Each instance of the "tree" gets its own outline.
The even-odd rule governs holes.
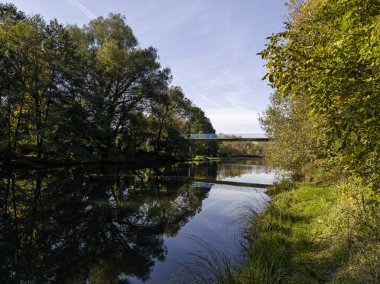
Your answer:
[[[309,107],[307,111],[315,115],[323,125],[317,129],[328,144],[328,155],[339,162],[341,166],[362,177],[375,187],[379,186],[378,168],[380,156],[379,146],[380,124],[379,70],[380,66],[379,55],[380,46],[379,21],[380,2],[371,0],[361,1],[351,1],[309,0],[298,6],[291,13],[290,21],[286,24],[285,31],[271,36],[266,49],[261,54],[266,61],[269,71],[266,76],[269,80],[272,87],[276,88],[276,96],[292,101],[306,101]]]
[[[8,151],[12,156],[19,151],[35,151],[39,157],[48,152],[59,156],[59,151],[53,150],[63,143],[62,138],[68,132],[57,132],[58,125],[66,123],[68,128],[73,129],[69,119],[76,115],[81,116],[78,106],[75,114],[69,114],[66,110],[79,105],[80,100],[78,94],[79,89],[76,85],[78,65],[80,61],[75,52],[75,48],[66,30],[55,19],[47,24],[38,15],[13,23],[2,25],[1,41],[4,43],[2,53],[4,54],[2,63],[7,66],[6,72],[2,78],[2,89],[6,89],[8,109]],[[23,148],[18,149],[21,141]]]
[[[188,144],[185,140],[184,137],[186,133],[185,127],[185,123],[193,106],[190,100],[186,98],[181,88],[179,87],[169,87],[164,94],[160,97],[160,101],[156,102],[151,105],[151,128],[154,136],[153,140],[154,148],[154,153],[156,154],[163,150],[168,153],[172,153],[173,155],[178,157],[182,156],[183,157],[187,155]]]
[[[25,19],[25,15],[21,12],[12,4],[0,4],[0,59],[1,57],[0,64],[0,137],[4,137],[0,141],[0,158],[2,155],[4,160],[9,160],[14,152],[14,139],[12,129],[12,121],[14,109],[14,104],[20,104],[20,95],[12,95],[12,88],[18,89],[19,87],[12,83],[17,75],[12,69],[9,59],[10,54],[7,48],[9,35],[8,28]]]
[[[116,160],[121,161],[133,159],[137,155],[160,155],[174,158],[185,157],[188,152],[183,134],[190,124],[203,124],[198,127],[201,131],[211,129],[212,125],[200,109],[195,120],[193,113],[196,109],[179,88],[169,86],[171,78],[170,70],[159,65],[157,51],[153,47],[143,48],[139,47],[131,29],[125,22],[125,18],[118,14],[110,14],[107,18],[99,17],[82,28],[71,26],[65,27],[54,20],[47,23],[39,16],[26,16],[11,4],[0,4],[0,135],[0,158],[7,161],[16,156],[30,155],[41,159],[86,161],[91,160]]]
[[[137,41],[130,28],[125,22],[125,18],[118,14],[110,14],[108,18],[100,17],[92,21],[77,34],[82,35],[82,42],[88,49],[89,69],[87,75],[89,79],[89,89],[94,102],[92,106],[93,119],[98,127],[101,138],[97,147],[104,159],[115,146],[119,136],[126,132],[131,125],[131,118],[146,108],[149,100],[153,100],[160,95],[167,86],[171,77],[169,69],[162,69],[157,60],[158,56],[154,48],[141,49],[137,45]]]
[[[203,133],[212,134],[216,133],[209,118],[206,117],[204,111],[198,107],[194,106],[191,110],[190,117],[187,124],[188,133],[195,134],[201,134]],[[193,142],[192,150],[195,154],[204,155],[208,155],[212,156],[216,155],[218,148],[217,142]]]

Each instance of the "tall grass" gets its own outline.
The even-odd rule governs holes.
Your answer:
[[[248,211],[246,218],[249,218],[251,225],[246,232],[252,243],[247,253],[248,257],[246,264],[231,272],[230,267],[226,274],[215,278],[217,283],[380,283],[380,198],[378,194],[363,186],[360,180],[351,179],[340,186],[327,186],[304,185],[292,190],[293,185],[281,183],[274,188],[275,195],[270,205],[264,213],[259,214],[254,210]]]
[[[226,254],[219,250],[209,243],[196,236],[189,236],[190,240],[196,243],[199,248],[197,251],[190,253],[194,260],[191,262],[182,265],[183,268],[190,277],[192,279],[192,283],[218,283],[222,281],[222,279],[227,279],[231,278],[236,268],[235,263],[231,256],[226,255]]]
[[[364,186],[360,179],[351,178],[348,182],[339,187],[342,197],[342,203],[344,203],[344,214],[348,221],[346,237],[347,247],[347,259],[342,268],[337,274],[337,280],[344,282],[354,282],[359,279],[364,283],[380,283],[380,194]]]

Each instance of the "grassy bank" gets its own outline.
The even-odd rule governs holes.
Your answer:
[[[379,217],[378,196],[372,195],[364,189],[357,188],[353,185],[340,187],[304,185],[288,191],[282,191],[280,186],[273,189],[281,192],[275,194],[270,205],[264,213],[258,216],[252,213],[251,218],[252,227],[248,230],[248,236],[252,241],[252,245],[248,253],[248,262],[236,271],[226,271],[218,282],[223,283],[380,283],[380,249],[379,234],[380,230]]]
[[[185,163],[190,164],[198,164],[207,162],[211,162],[220,161],[220,157],[216,157],[200,155],[197,155],[193,157],[186,160]]]

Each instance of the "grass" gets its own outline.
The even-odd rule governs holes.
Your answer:
[[[199,164],[207,162],[215,161],[219,161],[220,159],[219,157],[205,156],[199,155],[197,155],[195,156],[189,160],[184,163],[191,164]]]
[[[182,265],[183,271],[185,275],[189,275],[192,283],[210,283],[224,281],[228,281],[234,279],[232,278],[235,268],[232,259],[221,251],[217,249],[209,243],[195,236],[191,236],[190,240],[194,242],[198,245],[199,249],[191,254],[194,258],[193,262]]]
[[[247,232],[252,244],[247,253],[248,262],[232,274],[229,270],[225,277],[218,277],[215,282],[222,283],[380,283],[380,228],[379,197],[353,184],[344,187],[308,185],[304,184],[292,190],[289,184],[284,185],[280,184],[272,191],[277,193],[273,198],[271,204],[263,214],[251,214],[251,227]]]

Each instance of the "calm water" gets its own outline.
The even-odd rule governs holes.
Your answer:
[[[274,175],[266,172],[259,160],[245,160],[195,165],[184,165],[143,168],[100,167],[19,171],[0,174],[0,283],[190,283],[194,274],[201,275],[205,272],[200,265],[200,257],[208,255],[211,249],[232,259],[239,254],[242,239],[238,238],[241,225],[235,221],[247,204],[261,211],[269,199],[259,184],[269,185],[273,182]]]

